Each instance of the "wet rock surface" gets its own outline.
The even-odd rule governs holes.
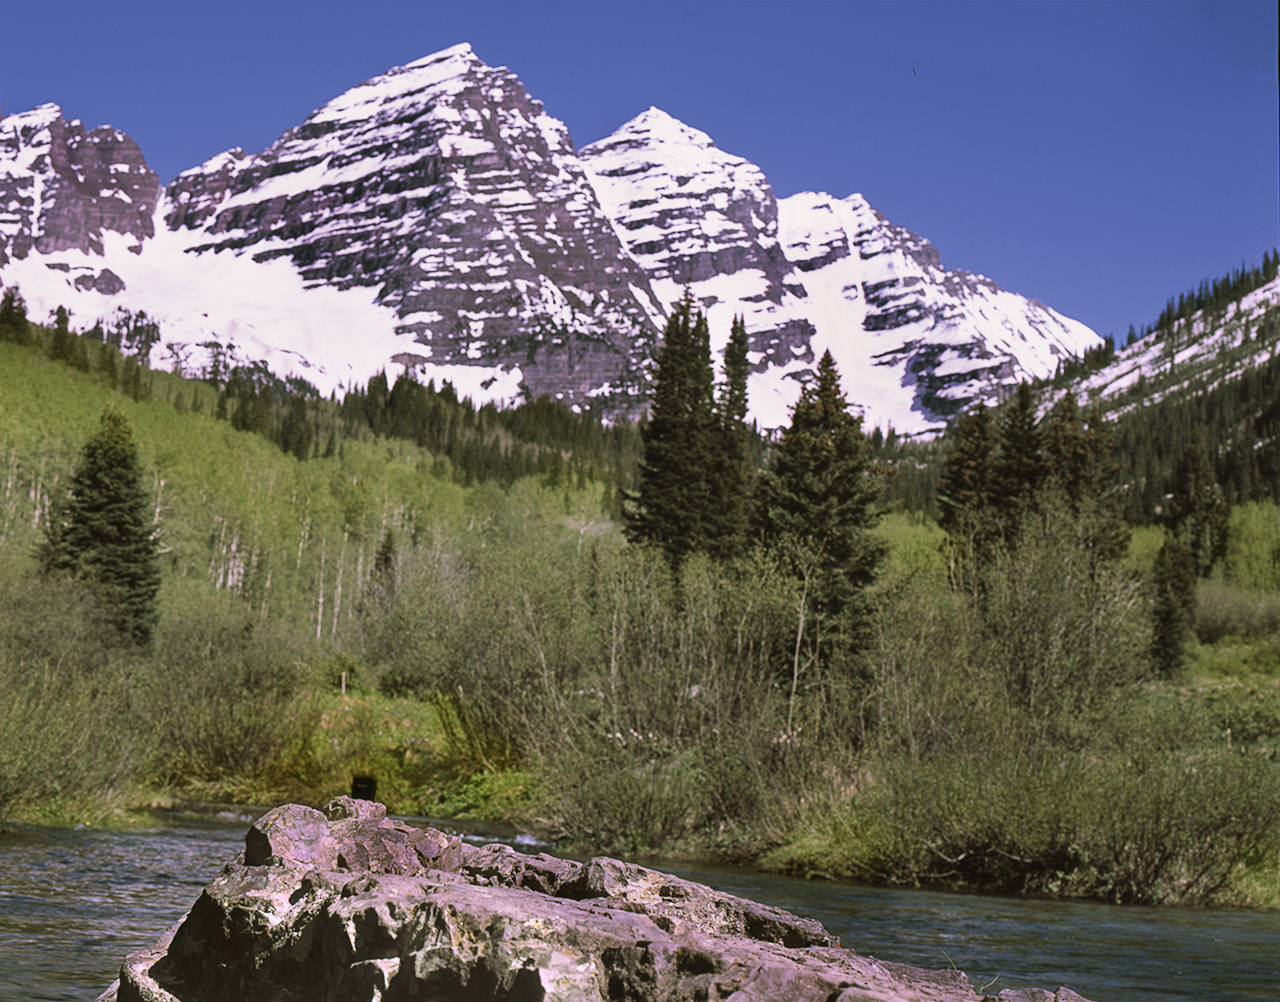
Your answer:
[[[151,947],[126,957],[119,980],[99,1002],[210,1002],[229,999],[280,1002],[299,1000],[637,1000],[902,1000],[976,1002],[981,998],[959,971],[930,971],[879,961],[845,950],[819,923],[641,866],[601,857],[582,864],[543,854],[531,857],[503,845],[469,846],[456,837],[386,818],[384,806],[342,797],[320,811],[294,804],[274,809],[251,826],[244,851],[208,885],[186,917]],[[1005,990],[997,997],[1014,1002],[1077,1002],[1081,997],[1065,988],[1053,993],[1035,989]]]

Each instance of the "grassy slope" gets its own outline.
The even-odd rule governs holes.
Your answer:
[[[265,440],[212,418],[212,389],[168,374],[154,373],[149,401],[120,398],[131,417],[156,489],[164,555],[163,615],[172,641],[151,666],[132,667],[134,681],[197,686],[204,669],[199,644],[181,646],[182,635],[226,632],[252,634],[259,653],[272,643],[308,663],[291,678],[287,699],[261,699],[262,719],[235,720],[188,756],[287,723],[287,738],[252,763],[210,769],[167,749],[146,759],[146,790],[72,802],[54,797],[25,807],[28,817],[75,819],[83,812],[177,794],[256,801],[290,798],[318,801],[343,790],[352,771],[372,770],[382,777],[380,792],[395,809],[494,817],[525,813],[544,803],[536,774],[458,771],[448,760],[435,709],[412,699],[378,696],[358,642],[357,604],[377,548],[389,529],[401,550],[419,552],[445,537],[474,554],[525,539],[506,553],[543,553],[570,566],[588,539],[614,533],[598,515],[602,489],[552,490],[529,478],[505,493],[483,484],[469,489],[431,475],[434,456],[399,441],[346,440],[338,457],[299,462]],[[98,378],[49,361],[33,351],[0,344],[0,589],[24,589],[41,518],[112,393]],[[1193,702],[1220,738],[1258,751],[1280,735],[1275,642],[1237,632],[1203,645],[1186,678],[1148,688],[1151,705]],[[904,852],[883,805],[859,796],[860,782],[837,776],[829,797],[799,790],[786,821],[773,829],[773,864],[794,871],[872,876],[885,853]],[[1257,622],[1260,613],[1238,611],[1246,583],[1256,593],[1271,565],[1256,556],[1280,540],[1271,508],[1239,509],[1233,548],[1217,600],[1225,622]],[[948,578],[941,531],[928,519],[900,513],[885,519],[878,533],[890,543],[889,576],[941,595]],[[1237,890],[1235,901],[1274,906],[1280,902],[1273,861],[1260,860]],[[1135,534],[1130,560],[1141,570],[1160,543],[1148,529]],[[194,712],[217,717],[219,693],[206,691]],[[49,708],[48,694],[21,689],[26,705]],[[976,798],[965,811],[991,801],[981,786],[959,792]],[[685,849],[724,851],[716,840],[694,839]],[[1096,788],[1063,787],[1085,807]],[[1041,892],[1070,894],[1077,875]],[[0,741],[22,736],[0,723]],[[237,656],[249,664],[252,645],[246,640]],[[352,691],[337,692],[343,670]],[[959,655],[937,650],[934,661]]]
[[[258,630],[258,655],[272,644],[307,664],[293,679],[300,695],[280,711],[294,729],[270,766],[249,774],[186,769],[174,757],[151,768],[147,790],[109,790],[99,802],[55,796],[20,809],[29,817],[78,819],[129,802],[141,803],[173,796],[255,802],[292,797],[318,801],[344,790],[352,772],[376,768],[384,779],[380,793],[395,808],[412,811],[430,801],[438,810],[494,812],[510,801],[509,789],[486,807],[484,791],[434,762],[432,711],[415,700],[388,700],[373,693],[350,635],[378,546],[389,531],[402,551],[437,538],[472,538],[479,548],[497,520],[574,544],[585,535],[608,530],[599,516],[602,486],[549,491],[531,477],[505,494],[485,484],[469,488],[432,475],[435,456],[400,440],[346,439],[335,457],[300,462],[260,436],[238,431],[212,415],[217,396],[210,386],[165,373],[149,373],[150,397],[136,401],[107,387],[99,374],[80,372],[28,348],[0,344],[0,587],[0,596],[14,600],[26,588],[51,497],[67,482],[80,450],[110,398],[126,409],[152,480],[162,553],[161,634],[154,665],[121,669],[135,674],[162,671],[172,678],[201,674],[199,664],[179,664],[182,633],[200,633],[217,645],[219,629]],[[11,716],[0,736],[33,741],[31,733],[15,731]],[[49,708],[48,698],[27,691],[28,707]],[[8,681],[24,670],[19,652]],[[389,715],[402,723],[384,728],[377,722]],[[352,692],[339,694],[343,669]],[[351,718],[364,722],[358,729],[343,726]]]

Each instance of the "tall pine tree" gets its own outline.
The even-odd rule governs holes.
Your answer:
[[[6,289],[0,302],[0,342],[8,342],[27,347],[33,342],[27,317],[25,302],[16,286]]]
[[[1041,435],[1036,423],[1036,401],[1032,388],[1025,382],[1021,382],[1015,399],[1004,415],[1000,431],[1000,452],[994,463],[994,476],[998,487],[993,498],[1000,517],[1004,538],[1011,544],[1016,537],[1020,522],[1033,505],[1040,488],[1043,475],[1043,459],[1041,453]]]
[[[676,565],[693,551],[704,551],[715,532],[710,507],[713,503],[711,475],[717,435],[708,329],[705,317],[694,308],[691,294],[687,291],[666,325],[663,344],[659,349],[648,423],[642,430],[643,457],[639,465],[639,490],[628,494],[625,531],[632,542],[650,542],[661,546]]]
[[[743,319],[735,316],[724,354],[724,378],[716,408],[715,447],[710,458],[707,552],[718,559],[729,559],[740,555],[746,548],[749,531],[751,495],[751,476],[748,431],[745,421],[747,409],[748,339]]]
[[[946,454],[938,485],[937,501],[942,528],[955,539],[967,541],[980,554],[986,553],[998,536],[998,526],[994,514],[994,500],[997,482],[996,468],[999,446],[998,431],[991,411],[981,402],[960,417],[955,424],[953,440]]]
[[[1077,505],[1096,485],[1094,481],[1096,450],[1082,426],[1078,403],[1074,393],[1067,392],[1050,414],[1044,438],[1044,448],[1047,473],[1067,495],[1073,505]]]
[[[791,425],[783,434],[771,470],[762,477],[758,491],[757,522],[765,545],[789,557],[808,583],[809,608],[826,633],[847,649],[864,644],[869,623],[865,589],[872,581],[885,552],[882,544],[870,534],[878,519],[879,480],[871,472],[871,445],[861,429],[861,418],[851,414],[840,386],[838,370],[828,350],[820,360],[815,382],[805,388],[793,411]]]
[[[65,307],[58,305],[56,312],[54,329],[49,348],[49,358],[70,363],[71,357],[72,337],[69,330],[69,318]]]
[[[1228,516],[1226,503],[1210,462],[1201,435],[1194,435],[1175,470],[1172,491],[1165,520],[1166,526],[1179,542],[1190,548],[1197,577],[1207,577],[1215,563],[1226,555]]]
[[[150,505],[138,449],[128,417],[113,403],[108,404],[102,415],[99,428],[84,447],[66,495],[55,504],[46,528],[46,537],[38,555],[43,570],[48,573],[68,573],[88,582],[102,597],[121,636],[140,646],[149,645],[158,617],[159,568]]]

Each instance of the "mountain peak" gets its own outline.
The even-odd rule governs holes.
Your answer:
[[[656,106],[652,106],[622,125],[610,136],[591,145],[595,146],[624,144],[632,147],[668,145],[693,147],[699,149],[715,149],[715,144],[709,135],[682,122]]]
[[[307,120],[306,125],[325,125],[378,117],[378,109],[394,107],[398,116],[409,106],[418,106],[424,110],[443,96],[460,92],[473,82],[477,74],[490,73],[514,79],[513,75],[492,68],[475,56],[470,43],[464,42],[424,57],[371,78],[343,93],[312,113]]]
[[[1096,344],[1094,332],[975,276],[944,269],[929,241],[889,222],[862,197],[804,193],[779,202],[761,169],[656,106],[641,112],[606,138],[576,151],[562,122],[552,118],[509,68],[488,66],[463,42],[391,69],[333,98],[260,153],[231,149],[180,175],[164,191],[129,137],[106,127],[88,132],[51,104],[5,119],[0,132],[0,273],[6,286],[19,283],[35,316],[65,304],[83,323],[120,307],[143,311],[163,325],[165,348],[182,367],[197,367],[214,342],[329,388],[361,382],[396,359],[481,401],[547,394],[570,403],[633,415],[644,406],[654,346],[670,308],[689,290],[709,319],[713,350],[723,347],[734,317],[742,317],[749,339],[751,414],[765,427],[780,426],[824,349],[837,358],[845,391],[874,420],[910,434],[936,430],[974,398],[995,399],[1021,378],[1052,375],[1060,359]]]
[[[415,60],[397,69],[401,72],[412,70],[432,65],[451,59],[474,55],[472,45],[468,42],[462,42]],[[396,69],[389,72],[397,72]]]
[[[66,121],[58,104],[48,103],[0,121],[0,160],[6,161],[0,188],[0,204],[10,208],[0,215],[0,266],[11,257],[21,261],[33,250],[41,255],[74,249],[100,256],[103,252],[103,231],[133,236],[135,247],[155,233],[152,218],[161,190],[158,179],[148,167],[137,145],[121,131],[107,125],[88,131],[80,120]]]

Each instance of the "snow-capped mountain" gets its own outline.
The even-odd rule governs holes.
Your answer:
[[[1005,291],[983,277],[942,268],[936,249],[926,240],[885,220],[860,194],[839,201],[826,194],[802,193],[779,202],[758,166],[717,149],[709,136],[652,107],[605,139],[582,148],[580,155],[627,249],[644,268],[662,304],[669,309],[687,286],[709,315],[714,347],[723,349],[733,315],[742,315],[752,342],[754,369],[750,389],[752,411],[764,426],[781,426],[816,358],[829,348],[837,362],[849,399],[861,405],[872,422],[888,421],[908,433],[939,426],[975,398],[997,399],[1020,380],[1052,375],[1060,358],[1078,355],[1100,342],[1092,330],[1037,303]]]
[[[87,131],[51,104],[0,122],[0,282],[19,286],[35,320],[64,304],[82,328],[122,307],[157,319],[171,364],[199,368],[214,341],[327,390],[363,380],[397,362],[483,401],[549,393],[574,404],[594,398],[611,412],[633,412],[642,405],[652,352],[666,315],[686,286],[709,314],[714,348],[724,347],[733,315],[744,315],[752,342],[751,413],[765,428],[781,425],[822,350],[835,355],[851,398],[872,421],[912,434],[936,429],[969,400],[998,397],[1020,379],[1052,374],[1058,360],[1099,343],[1093,331],[976,276],[943,270],[932,244],[884,220],[860,194],[842,200],[808,192],[779,202],[758,166],[716,148],[710,137],[653,108],[581,151],[508,69],[487,67],[464,43],[391,71],[341,94],[258,155],[231,150],[183,173],[163,190],[131,140],[110,128]]]

